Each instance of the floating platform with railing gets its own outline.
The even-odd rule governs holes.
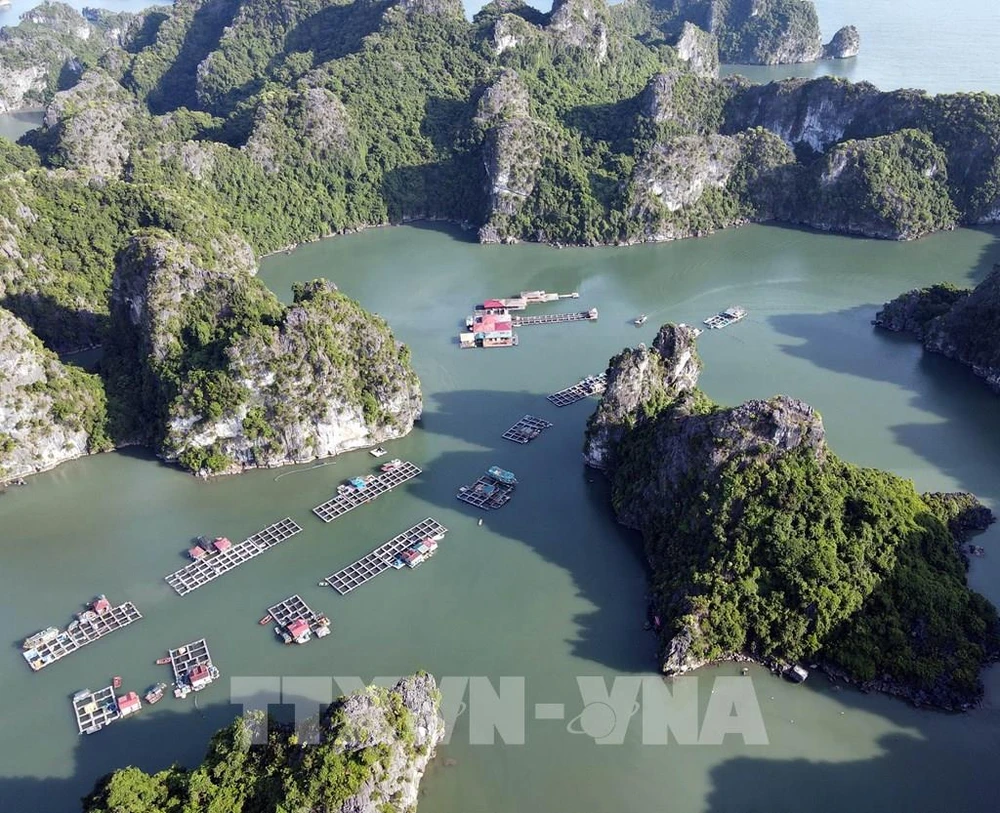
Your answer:
[[[79,734],[90,734],[95,733],[111,723],[121,719],[113,686],[109,685],[95,692],[86,689],[76,693],[72,699],[72,703]]]
[[[164,578],[180,597],[208,583],[265,552],[301,532],[302,528],[292,520],[286,517],[254,534],[245,540],[223,551],[195,561]]]
[[[517,328],[529,326],[557,324],[582,321],[596,321],[599,315],[597,307],[587,311],[530,316],[511,316],[512,327]]]
[[[513,474],[496,466],[492,467],[472,485],[461,487],[456,495],[459,500],[482,510],[495,510],[501,508],[509,502],[517,485],[517,481]]]
[[[422,473],[421,469],[407,461],[393,461],[383,465],[381,473],[353,479],[338,488],[337,494],[331,499],[315,507],[312,512],[325,522],[328,523],[356,508],[369,503]]]
[[[603,394],[607,385],[606,371],[601,374],[587,377],[574,385],[547,396],[547,399],[557,407],[564,407],[585,399],[590,396]]]
[[[22,643],[23,656],[32,670],[38,671],[89,644],[142,618],[141,614],[132,602],[127,602],[111,607],[104,596],[99,596],[64,630],[51,627],[31,636]]]
[[[330,632],[330,622],[327,616],[315,613],[297,593],[268,608],[268,613],[275,624],[275,632],[287,643],[296,642],[305,643],[314,635],[318,638],[326,637]],[[304,631],[299,631],[296,625],[301,623]]]
[[[719,329],[724,328],[741,320],[747,316],[747,310],[739,306],[730,306],[729,308],[709,318],[704,320],[704,324],[710,329]]]
[[[511,427],[503,433],[502,437],[513,442],[521,444],[526,444],[538,437],[545,429],[552,427],[552,423],[530,415],[525,415]]]
[[[376,548],[353,563],[329,576],[322,581],[344,596],[392,567],[392,562],[399,554],[423,540],[429,538],[439,542],[449,530],[432,518],[427,518]]]

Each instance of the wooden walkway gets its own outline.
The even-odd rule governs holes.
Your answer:
[[[604,392],[607,386],[606,371],[596,376],[589,376],[576,384],[551,395],[546,398],[557,407],[564,407],[584,399],[592,395],[598,395]]]
[[[552,423],[543,420],[530,415],[525,415],[515,424],[503,433],[502,438],[521,444],[526,444],[538,437],[545,429],[552,427]]]
[[[505,483],[485,473],[471,486],[463,486],[456,495],[458,499],[474,507],[484,510],[495,510],[501,508],[509,502],[515,488],[514,484]]]
[[[202,638],[183,646],[169,650],[170,661],[176,683],[180,684],[186,681],[188,673],[197,666],[204,665],[211,667],[213,665],[207,645],[206,639]]]
[[[73,697],[72,703],[79,734],[90,734],[121,718],[118,708],[113,687],[109,685],[95,692],[83,690]]]
[[[428,537],[440,539],[449,530],[432,518],[428,518],[388,541],[345,568],[327,577],[324,581],[342,595],[346,594],[366,583],[391,567],[393,559],[403,551]]]
[[[220,576],[241,565],[301,532],[301,527],[288,517],[271,525],[225,551],[207,556],[165,577],[168,584],[181,596],[209,583]]]
[[[363,490],[359,490],[349,485],[342,485],[332,499],[314,508],[312,512],[325,522],[328,523],[354,509],[371,502],[377,498],[422,473],[420,468],[407,461],[403,461],[401,465],[389,471],[371,476]]]
[[[140,613],[132,602],[126,602],[120,605],[112,607],[88,621],[80,621],[66,630],[61,631],[52,639],[22,653],[26,661],[34,671],[38,671],[89,644],[142,618]]]
[[[598,317],[598,310],[594,308],[588,311],[530,316],[511,316],[511,323],[513,328],[518,328],[528,326],[558,324],[581,321],[595,321]]]

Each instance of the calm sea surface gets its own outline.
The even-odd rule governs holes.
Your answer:
[[[632,719],[622,745],[599,745],[581,731],[579,676],[652,675],[654,641],[642,628],[645,573],[636,536],[615,525],[603,480],[580,466],[582,432],[593,401],[555,410],[543,396],[603,368],[615,351],[651,338],[664,320],[695,322],[735,302],[751,311],[745,323],[700,338],[706,392],[723,403],[787,392],[822,411],[831,446],[848,460],[892,470],[926,489],[968,489],[1000,507],[1000,413],[995,396],[964,370],[898,337],[874,332],[869,323],[879,304],[903,290],[939,280],[975,284],[1000,257],[1000,231],[960,230],[905,244],[858,240],[778,227],[757,226],[668,245],[593,250],[478,246],[460,231],[417,227],[384,229],[311,245],[264,261],[261,278],[285,300],[293,282],[323,275],[390,321],[398,337],[411,346],[427,404],[419,429],[386,447],[426,471],[407,486],[326,526],[309,512],[349,476],[369,471],[374,460],[363,452],[338,457],[332,465],[258,472],[205,484],[133,451],[73,462],[0,495],[0,635],[8,653],[0,659],[4,725],[0,727],[0,810],[70,811],[101,774],[128,762],[150,770],[201,759],[209,734],[234,716],[226,680],[184,703],[171,698],[91,737],[76,736],[68,696],[122,674],[125,688],[140,690],[167,675],[152,663],[165,649],[205,635],[224,676],[394,676],[421,668],[443,676],[524,677],[525,744],[471,745],[466,713],[421,786],[423,813],[509,813],[516,810],[718,811],[995,810],[992,766],[1000,756],[1000,673],[989,670],[985,707],[962,717],[919,711],[888,698],[833,691],[819,675],[797,687],[752,671],[769,745],[643,746],[641,714]],[[974,44],[995,34],[961,16],[962,2],[888,38],[895,46],[880,57],[872,25],[899,26],[889,4],[843,2],[834,21],[820,3],[825,25],[853,20],[866,27],[864,78],[947,90],[988,86],[959,77],[990,77],[995,50]],[[475,301],[526,289],[581,292],[578,302],[537,311],[597,306],[599,322],[521,329],[521,348],[460,353],[454,340],[461,319]],[[299,521],[304,533],[184,599],[173,595],[161,577],[183,564],[182,552],[194,534],[224,534],[237,540],[286,515]],[[145,619],[33,675],[21,661],[19,640],[50,623],[60,625],[97,592],[136,602]],[[345,598],[317,585],[318,580],[428,515],[451,528],[436,559],[417,571],[388,573]],[[334,620],[334,635],[303,647],[285,648],[256,623],[268,605],[295,592]],[[514,470],[523,483],[510,507],[484,517],[454,500],[455,490],[492,463]],[[999,530],[980,537],[988,556],[972,561],[973,586],[1000,604]],[[555,426],[526,448],[500,440],[501,432],[526,412],[551,420]],[[921,57],[917,49],[949,39],[971,30],[964,48]],[[699,702],[706,703],[716,676],[737,673],[726,667],[701,673]],[[535,703],[563,703],[564,720],[536,719]],[[630,324],[640,311],[651,317],[641,330]]]

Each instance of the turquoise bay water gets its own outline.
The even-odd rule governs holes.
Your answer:
[[[136,454],[116,454],[70,463],[0,497],[0,584],[7,610],[0,623],[10,648],[0,663],[0,682],[11,699],[0,734],[0,809],[66,810],[105,771],[130,762],[149,769],[200,759],[208,734],[236,713],[223,684],[198,695],[199,707],[170,699],[92,737],[76,736],[67,697],[121,673],[127,688],[142,688],[165,675],[152,661],[166,648],[205,634],[224,676],[397,675],[422,667],[439,676],[520,676],[526,680],[526,745],[470,745],[466,714],[422,785],[421,810],[442,813],[543,809],[798,810],[804,797],[819,811],[836,811],[862,799],[873,808],[991,810],[992,777],[972,767],[1000,756],[996,671],[989,671],[987,706],[960,718],[915,710],[891,699],[831,690],[819,675],[797,688],[758,671],[753,673],[770,745],[644,746],[638,716],[621,746],[600,745],[565,728],[583,709],[576,677],[653,674],[653,640],[642,629],[645,574],[636,537],[613,523],[603,480],[580,466],[581,435],[592,402],[555,410],[543,396],[602,367],[621,347],[650,339],[663,320],[695,322],[731,303],[742,303],[752,314],[743,324],[699,338],[707,393],[724,403],[786,391],[822,410],[832,447],[848,459],[911,476],[921,489],[968,488],[997,506],[1000,490],[995,464],[1000,438],[995,398],[968,373],[868,324],[877,305],[902,289],[944,278],[968,284],[1000,258],[997,232],[963,229],[907,245],[865,241],[775,227],[753,227],[669,245],[593,250],[478,246],[456,231],[404,226],[318,243],[265,260],[261,277],[285,299],[293,282],[323,274],[389,321],[410,347],[424,387],[427,412],[416,432],[388,446],[390,454],[415,461],[427,472],[412,484],[326,527],[308,512],[346,477],[369,470],[373,458],[357,452],[316,470],[258,472],[205,484]],[[581,292],[577,306],[601,308],[599,322],[522,329],[522,347],[492,352],[459,350],[454,342],[461,318],[475,300],[535,288]],[[195,533],[243,536],[287,514],[301,523],[305,532],[276,550],[182,600],[171,593],[161,577],[182,564],[181,551]],[[21,663],[15,642],[48,623],[59,623],[95,592],[136,601],[145,619],[35,675]],[[315,584],[319,579],[427,515],[451,528],[438,557],[415,572],[390,572],[345,598]],[[332,637],[300,648],[282,648],[256,621],[270,603],[295,592],[335,621]],[[483,517],[454,500],[455,490],[493,462],[516,472],[524,483],[509,508]],[[555,426],[527,448],[501,441],[499,433],[526,412],[552,420]],[[981,539],[991,555],[973,562],[971,581],[1000,602],[1000,576],[992,531]],[[534,720],[534,703],[564,703],[567,720]],[[702,673],[701,702],[707,701],[714,676],[737,671],[724,667]],[[629,321],[644,310],[651,321],[639,330]]]

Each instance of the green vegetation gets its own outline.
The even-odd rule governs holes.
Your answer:
[[[319,743],[303,745],[292,728],[264,718],[260,711],[238,719],[214,735],[203,763],[190,771],[176,766],[152,775],[133,767],[120,769],[101,779],[82,805],[87,813],[182,813],[193,810],[232,813],[264,813],[268,811],[318,810],[333,811],[346,809],[359,794],[369,796],[373,805],[386,813],[402,812],[405,788],[417,761],[426,759],[435,743],[417,741],[430,736],[427,731],[417,733],[417,722],[398,689],[371,688],[328,707],[318,725]],[[421,689],[429,677],[408,678],[410,691]],[[440,703],[435,689],[427,699]]]
[[[805,406],[782,398],[724,410],[696,390],[682,393],[642,384],[651,394],[633,411],[614,418],[619,428],[603,435],[613,488],[613,503],[620,520],[642,531],[653,572],[653,592],[664,626],[661,632],[667,672],[744,652],[765,662],[822,661],[860,682],[883,681],[882,687],[921,702],[956,709],[981,697],[980,669],[1000,655],[1000,619],[988,601],[968,588],[957,542],[992,521],[991,514],[970,495],[917,495],[910,481],[842,461],[825,446],[819,417]],[[614,405],[604,403],[588,427],[589,444],[614,413]],[[616,375],[630,375],[627,355],[611,361]]]

